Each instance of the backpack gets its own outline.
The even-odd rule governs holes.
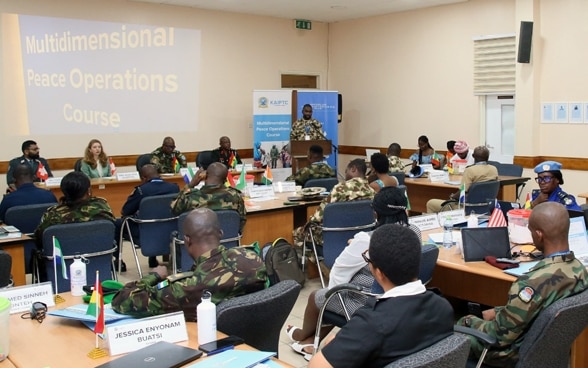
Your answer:
[[[296,250],[288,241],[280,237],[275,240],[271,243],[267,243],[263,250],[263,256],[268,276],[270,281],[270,286],[284,280],[294,280],[303,286],[305,281],[305,275],[302,271]]]

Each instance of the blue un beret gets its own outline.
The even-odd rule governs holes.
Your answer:
[[[544,161],[536,166],[533,171],[538,174],[543,172],[550,171],[560,171],[562,166],[562,164],[558,162],[554,161]]]

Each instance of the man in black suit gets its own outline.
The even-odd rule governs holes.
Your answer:
[[[21,164],[26,164],[30,166],[34,175],[34,181],[37,182],[44,181],[49,177],[53,177],[51,170],[47,161],[39,155],[40,150],[36,142],[28,139],[27,141],[23,142],[21,148],[23,155],[19,157],[12,159],[9,163],[8,171],[6,177],[9,191],[12,191],[16,189],[14,182],[14,178],[13,173],[17,166]]]
[[[161,179],[159,174],[155,165],[151,164],[147,164],[141,167],[140,174],[143,183],[136,187],[123,206],[121,212],[122,216],[136,216],[139,210],[141,200],[147,197],[167,194],[178,193],[179,189],[178,184],[167,182]],[[133,222],[129,222],[131,233],[134,240],[139,239],[138,225]],[[119,241],[119,236],[122,225],[122,218],[118,218],[115,223],[115,241]],[[156,257],[149,257],[149,267],[152,268],[159,266]],[[121,272],[126,272],[126,266],[123,261],[121,267]],[[118,253],[115,253],[116,265],[118,268]],[[129,235],[126,233],[125,238]]]

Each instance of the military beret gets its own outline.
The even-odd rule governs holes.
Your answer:
[[[539,174],[540,173],[548,171],[560,171],[562,166],[562,164],[558,162],[554,161],[544,161],[536,166],[534,169],[534,172]]]

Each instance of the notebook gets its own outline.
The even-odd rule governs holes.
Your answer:
[[[511,258],[509,235],[507,227],[480,227],[478,228],[462,228],[461,232],[464,258],[464,262],[479,261],[483,261],[486,256],[494,256],[498,258]]]
[[[179,367],[202,356],[202,352],[198,350],[161,341],[130,353],[122,357],[101,365],[95,368],[125,368],[136,367],[159,368],[174,368]]]

